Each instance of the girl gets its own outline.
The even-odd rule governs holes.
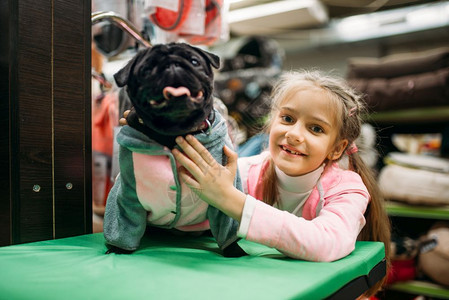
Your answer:
[[[219,165],[191,134],[185,138],[178,137],[177,142],[184,154],[173,148],[173,154],[181,165],[180,175],[183,181],[206,202],[240,222],[238,235],[242,238],[272,247],[293,258],[315,261],[331,261],[339,259],[351,253],[357,240],[384,241],[387,260],[389,256],[390,232],[389,220],[383,208],[379,191],[371,171],[360,158],[354,143],[361,130],[362,99],[356,92],[349,88],[344,81],[315,72],[286,72],[272,91],[272,117],[269,123],[269,150],[258,155],[239,159],[238,164],[246,194],[242,193],[232,185],[237,169],[237,154],[225,147],[228,162],[226,166]],[[337,163],[346,152],[349,170],[341,169]],[[369,292],[375,292],[379,284]]]

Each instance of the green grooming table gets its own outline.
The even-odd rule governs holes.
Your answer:
[[[9,246],[0,247],[0,299],[4,300],[101,299],[234,299],[354,299],[385,275],[384,247],[382,243],[374,242],[358,242],[352,254],[340,260],[329,263],[320,263],[289,259],[273,249],[243,240],[238,243],[251,255],[238,258],[226,258],[221,255],[213,238],[208,236],[194,237],[155,234],[151,237],[144,237],[140,248],[131,255],[104,254],[107,249],[102,233]]]

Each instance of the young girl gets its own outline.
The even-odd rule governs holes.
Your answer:
[[[331,261],[339,259],[351,253],[357,240],[381,241],[385,243],[386,256],[388,260],[390,237],[390,227],[375,180],[370,170],[359,157],[354,142],[361,132],[362,99],[356,92],[349,88],[344,81],[315,72],[287,72],[274,88],[272,98],[272,116],[269,126],[269,150],[258,155],[238,159],[238,165],[247,195],[233,187],[233,182],[237,167],[237,154],[225,147],[228,162],[226,166],[219,165],[193,136],[178,137],[177,142],[184,154],[174,148],[173,153],[181,166],[180,175],[183,181],[204,200],[240,222],[238,235],[242,238],[275,248],[289,257],[313,261]],[[342,169],[337,163],[345,153],[348,157],[349,170]]]

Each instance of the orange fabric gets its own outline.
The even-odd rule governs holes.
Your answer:
[[[112,161],[114,136],[114,127],[118,126],[118,91],[106,93],[102,99],[93,99],[92,112],[92,148],[93,152],[99,152],[109,157]],[[112,183],[109,177],[110,175],[110,169],[107,169],[99,173],[104,175],[98,175],[94,169],[93,178],[93,198],[94,210],[103,210],[105,205],[108,194],[112,186]],[[107,164],[99,168],[108,168]]]
[[[92,42],[91,47],[91,58],[92,68],[98,73],[102,73],[103,62],[103,58],[99,51],[97,49],[94,42]]]
[[[152,22],[161,28],[168,31],[176,30],[180,28],[187,18],[189,14],[192,5],[191,0],[180,0],[178,6],[178,11],[174,11],[160,7],[156,7],[155,13],[151,14],[150,18]]]
[[[92,109],[92,150],[106,154],[112,157],[113,151],[113,138],[114,127],[118,126],[118,92],[111,92],[104,95],[103,100],[97,101],[100,103],[94,103]]]

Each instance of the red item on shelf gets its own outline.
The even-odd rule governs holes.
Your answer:
[[[191,0],[181,0],[179,2],[178,11],[174,11],[161,7],[156,7],[155,13],[151,14],[150,17],[151,21],[159,27],[165,30],[170,31],[178,29],[184,22],[188,17],[191,6]]]
[[[391,284],[396,282],[403,281],[411,280],[415,279],[417,274],[416,267],[416,263],[415,258],[409,258],[411,259],[392,260],[390,269],[388,273],[387,280],[387,284]]]

